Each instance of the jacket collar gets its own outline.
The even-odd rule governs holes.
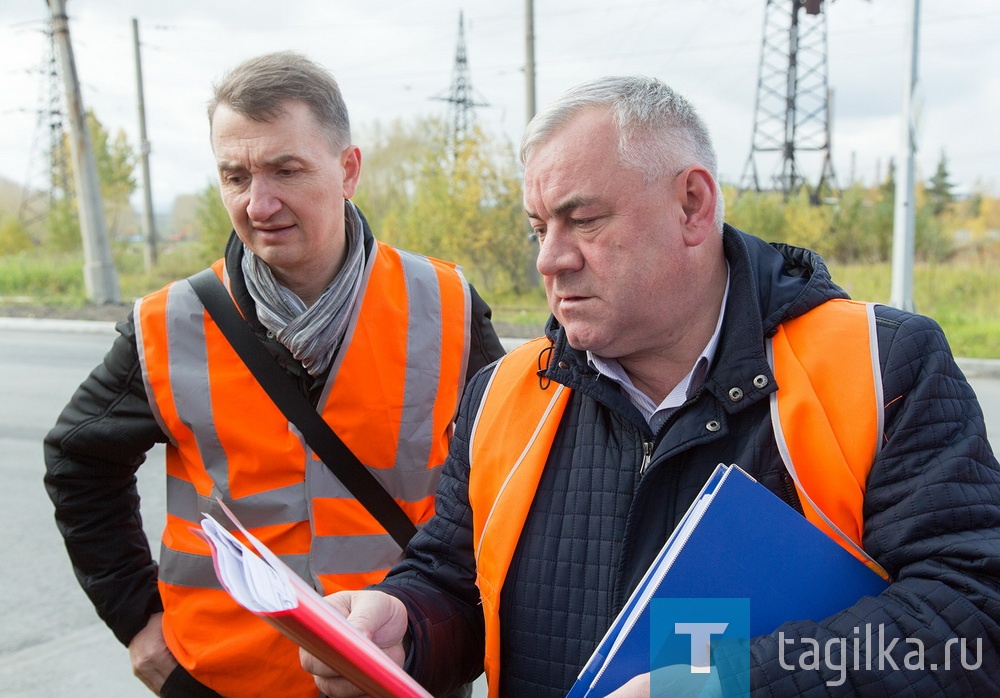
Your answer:
[[[703,389],[712,393],[729,413],[737,412],[765,397],[775,390],[775,381],[766,357],[765,338],[772,336],[780,323],[803,314],[829,299],[849,297],[831,279],[825,264],[819,255],[808,250],[778,243],[768,243],[726,224],[723,233],[724,252],[730,266],[730,289],[718,348]],[[554,344],[546,376],[594,398],[614,409],[628,413],[638,412],[611,382],[598,380],[598,374],[588,366],[585,353],[572,348],[555,318],[550,316],[546,326],[546,335]]]

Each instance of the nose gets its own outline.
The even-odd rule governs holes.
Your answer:
[[[547,229],[544,237],[540,239],[538,253],[536,261],[536,268],[542,276],[553,276],[560,273],[579,270],[583,265],[583,257],[573,235],[561,225],[550,225]]]
[[[252,178],[249,189],[249,199],[246,210],[250,221],[261,222],[266,221],[279,211],[282,205],[276,189],[266,176],[258,175]]]

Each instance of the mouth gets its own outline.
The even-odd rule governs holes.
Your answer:
[[[574,301],[581,300],[591,297],[587,295],[577,292],[573,292],[558,290],[554,292],[555,297],[560,301]]]
[[[562,308],[570,308],[582,304],[591,298],[588,296],[578,295],[561,295],[557,297],[557,304]]]
[[[288,232],[294,228],[294,225],[279,226],[272,225],[266,226],[254,226],[254,231],[261,235],[272,236],[283,234]]]

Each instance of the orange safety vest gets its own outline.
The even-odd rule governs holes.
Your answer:
[[[883,569],[862,550],[863,519],[862,507],[867,477],[879,449],[882,430],[883,401],[873,305],[833,299],[802,316],[782,324],[767,346],[778,389],[770,396],[773,429],[785,466],[794,480],[806,517],[849,551],[887,577]],[[522,344],[502,358],[491,377],[471,430],[469,498],[473,513],[473,542],[486,631],[484,665],[491,697],[499,696],[500,640],[499,604],[501,590],[571,390],[553,382],[544,391],[538,382],[539,353],[551,344],[545,337]]]
[[[220,496],[254,535],[324,594],[377,582],[402,555],[398,545],[316,456],[262,389],[199,302],[190,284],[181,280],[137,302],[135,311],[138,351],[150,403],[167,437],[167,521],[162,540],[159,574],[166,642],[178,661],[203,684],[226,696],[316,696],[313,678],[300,668],[297,646],[230,599],[217,580],[208,546],[195,532],[203,512],[219,510],[213,499]],[[317,408],[343,441],[371,471],[418,526],[433,515],[434,496],[464,382],[469,352],[470,290],[457,267],[377,243],[368,259],[360,298]],[[224,261],[212,266],[226,283]]]

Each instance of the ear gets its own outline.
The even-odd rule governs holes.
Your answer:
[[[715,231],[715,215],[718,194],[715,181],[709,172],[699,165],[692,165],[680,173],[677,178],[677,185],[682,204],[682,225],[684,232],[685,242],[690,246],[699,245],[706,235]]]
[[[344,150],[341,155],[341,163],[344,169],[343,190],[344,199],[349,199],[353,197],[359,181],[361,169],[361,151],[357,146],[351,145]]]

